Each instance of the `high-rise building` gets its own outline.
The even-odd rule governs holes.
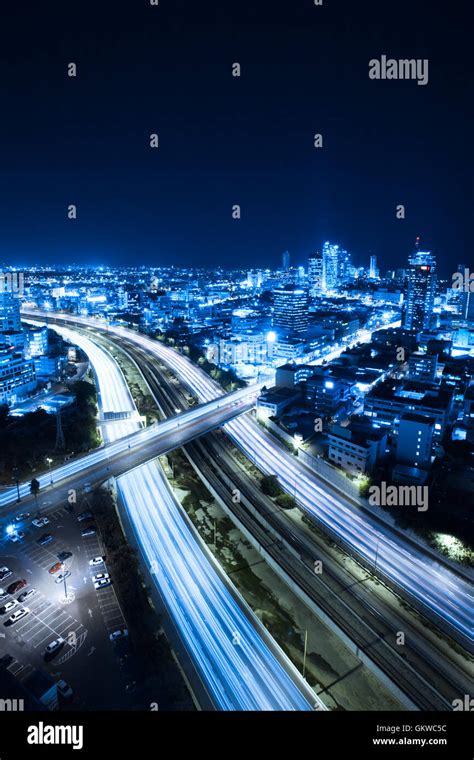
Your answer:
[[[283,270],[288,270],[290,266],[290,255],[288,251],[284,251],[282,255],[282,266]]]
[[[339,267],[340,249],[338,245],[331,244],[328,240],[323,244],[322,260],[323,258],[323,292],[331,291],[337,289],[339,274]]]
[[[0,332],[11,331],[21,331],[20,303],[18,297],[8,291],[0,291]]]
[[[273,291],[274,297],[274,304],[273,325],[280,337],[284,335],[304,334],[307,330],[308,326],[308,295],[305,289],[289,286],[285,288],[280,288]]]
[[[24,360],[22,353],[15,352],[14,347],[2,344],[0,347],[0,405],[6,404],[9,405],[25,398],[36,388],[37,384],[34,364],[33,360]]]
[[[461,292],[461,315],[462,319],[466,320],[474,323],[474,293],[467,291]]]
[[[409,268],[407,272],[407,291],[404,318],[404,328],[418,332],[429,328],[432,316],[434,303],[436,280],[435,272],[436,262],[434,254],[430,251],[423,251],[420,247],[420,238],[417,238],[414,251],[409,258]]]
[[[321,295],[323,283],[323,260],[321,254],[316,254],[316,255],[308,259],[308,278],[310,293],[313,296]]]
[[[371,255],[370,258],[369,274],[369,278],[372,280],[378,279],[379,278],[379,274],[377,266],[377,259],[376,255]]]
[[[338,257],[338,273],[337,284],[345,284],[352,281],[355,276],[355,269],[352,264],[351,254],[345,250],[339,248]]]

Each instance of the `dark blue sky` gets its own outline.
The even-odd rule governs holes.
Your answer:
[[[289,249],[294,264],[300,263],[326,239],[338,241],[354,252],[356,263],[365,264],[370,250],[378,254],[382,268],[404,265],[416,233],[437,249],[442,271],[448,274],[459,260],[470,264],[467,213],[473,202],[467,181],[470,157],[464,119],[468,101],[460,3],[433,9],[431,0],[402,0],[395,3],[324,0],[323,7],[314,7],[312,0],[238,2],[195,0],[160,0],[159,7],[150,7],[145,0],[121,3],[112,0],[40,3],[28,1],[3,10],[0,40],[2,115],[0,122],[1,167],[0,204],[0,264],[84,262],[88,263],[273,266],[279,262],[282,250]],[[383,54],[396,58],[428,58],[430,82],[425,88],[412,81],[370,81],[367,61]],[[159,133],[160,149],[153,151],[147,146],[150,132]],[[65,69],[71,60],[78,64],[78,78],[68,79]],[[78,220],[68,221],[65,212],[69,203],[77,204]],[[313,149],[313,133],[323,133],[324,150]],[[406,221],[395,219],[395,205],[406,204]],[[231,205],[241,204],[242,220],[231,220]],[[234,60],[242,64],[241,79],[230,76]]]

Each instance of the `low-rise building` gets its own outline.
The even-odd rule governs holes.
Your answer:
[[[352,426],[343,427],[339,425],[334,425],[328,437],[329,444],[328,453],[329,460],[349,472],[354,473],[371,473],[378,462],[385,457],[385,451],[387,444],[387,437],[386,432],[379,430],[370,430],[363,432]]]
[[[285,387],[275,387],[262,393],[257,400],[257,409],[264,412],[268,416],[272,416],[279,417],[287,407],[301,398],[301,391]]]

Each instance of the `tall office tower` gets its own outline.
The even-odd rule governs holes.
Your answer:
[[[0,332],[9,331],[21,331],[20,303],[18,298],[13,293],[6,291],[0,291]]]
[[[407,273],[407,289],[404,320],[404,328],[418,332],[429,328],[433,311],[436,282],[435,270],[436,266],[436,260],[434,254],[430,251],[423,251],[420,247],[420,238],[418,237],[413,251],[409,259],[409,267]]]
[[[343,249],[339,249],[338,264],[338,284],[344,284],[349,282],[354,279],[355,273],[354,267],[352,265],[351,254]]]
[[[460,314],[462,319],[474,323],[474,292],[468,292],[461,292],[461,310]]]
[[[377,258],[376,255],[371,255],[370,257],[369,278],[373,280],[378,278],[377,262]]]
[[[328,241],[324,243],[322,255],[323,261],[323,292],[331,291],[336,289],[338,284],[339,268],[339,256],[340,250],[338,245],[334,245]]]
[[[311,296],[314,296],[320,295],[322,291],[323,279],[323,260],[321,255],[318,252],[316,255],[308,259],[308,279]]]
[[[308,295],[306,290],[290,286],[273,290],[274,300],[273,326],[280,336],[300,335],[306,333],[308,326]]]
[[[288,270],[290,266],[290,255],[288,251],[285,251],[282,255],[282,266],[283,270]]]

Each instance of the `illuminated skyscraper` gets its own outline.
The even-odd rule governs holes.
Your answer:
[[[429,328],[433,311],[436,282],[435,270],[436,266],[436,260],[434,254],[430,251],[424,251],[420,249],[420,238],[417,238],[414,251],[409,258],[409,267],[407,271],[407,289],[404,319],[404,328],[418,332]]]
[[[339,260],[341,251],[338,245],[334,245],[328,241],[324,243],[322,256],[323,262],[323,291],[325,292],[337,289],[339,274]]]
[[[369,277],[371,280],[378,279],[377,259],[376,255],[371,255],[370,258]]]
[[[273,326],[280,337],[284,335],[290,336],[297,334],[301,335],[307,331],[308,325],[308,298],[307,291],[302,289],[289,286],[285,288],[280,288],[273,291],[274,297],[274,305]]]
[[[282,266],[283,270],[288,270],[290,266],[290,255],[288,251],[285,251],[282,255]]]
[[[323,260],[320,254],[316,254],[315,256],[308,259],[308,279],[310,291],[310,294],[314,296],[321,294],[323,281]]]

